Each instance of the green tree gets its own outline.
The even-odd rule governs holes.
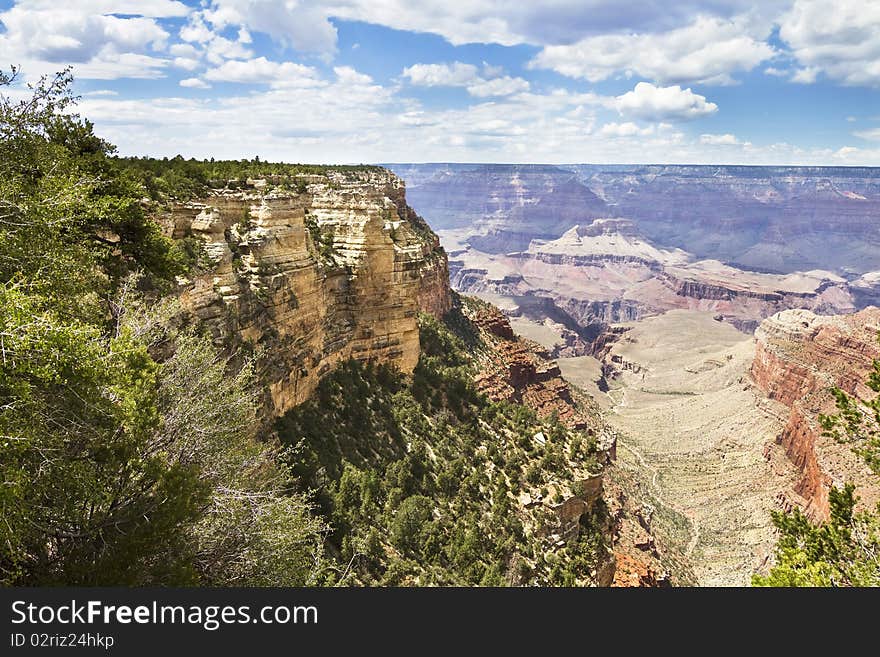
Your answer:
[[[830,515],[828,520],[817,525],[812,523],[798,510],[791,513],[773,512],[773,521],[781,534],[776,549],[776,564],[766,576],[754,575],[752,584],[756,586],[780,586],[793,587],[816,586],[880,586],[880,522],[876,513],[854,513],[856,498],[852,483],[841,488],[832,488],[829,493]]]
[[[419,495],[414,495],[404,499],[395,513],[391,525],[391,539],[393,544],[402,551],[418,552],[423,532],[432,517],[433,503],[429,498]]]

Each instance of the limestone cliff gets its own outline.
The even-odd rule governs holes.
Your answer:
[[[202,240],[211,264],[207,272],[182,283],[182,307],[209,329],[218,345],[242,344],[261,351],[259,375],[267,388],[266,405],[271,415],[279,415],[308,398],[324,374],[347,359],[394,364],[405,372],[412,371],[419,357],[417,315],[420,310],[440,316],[450,307],[446,256],[434,234],[406,204],[404,182],[388,171],[377,168],[343,172],[329,170],[323,175],[296,176],[295,180],[262,180],[234,181],[196,201],[175,206],[163,219],[166,232],[180,238],[190,234]]]
[[[872,307],[851,315],[839,316],[820,316],[804,310],[787,310],[766,319],[756,331],[757,350],[750,372],[756,384],[770,398],[781,402],[791,409],[785,428],[776,440],[801,473],[795,491],[804,498],[808,515],[817,520],[828,518],[828,487],[850,481],[856,483],[863,504],[872,504],[880,498],[880,491],[866,464],[846,446],[824,436],[817,420],[819,413],[833,413],[836,407],[829,391],[833,385],[856,397],[869,398],[874,394],[864,384],[873,360],[880,357],[880,345],[876,339],[880,328],[880,309]]]

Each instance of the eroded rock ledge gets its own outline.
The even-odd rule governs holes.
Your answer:
[[[447,259],[435,234],[406,204],[404,182],[388,171],[366,170],[297,176],[296,185],[272,185],[274,181],[257,180],[212,191],[199,201],[174,206],[162,220],[167,233],[178,238],[191,235],[201,240],[211,264],[208,272],[182,282],[181,302],[185,311],[205,325],[221,348],[237,344],[261,351],[259,375],[268,388],[266,405],[270,415],[278,416],[309,397],[323,375],[348,358],[394,364],[404,372],[412,371],[419,357],[417,315],[420,310],[440,316],[450,308]]]

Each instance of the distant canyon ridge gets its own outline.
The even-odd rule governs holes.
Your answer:
[[[709,311],[744,332],[752,333],[763,319],[785,309],[802,308],[821,314],[850,313],[880,301],[880,168],[852,168],[644,165],[566,165],[386,164],[405,181],[411,205],[430,221],[448,252],[453,288],[492,300],[508,314],[541,324],[558,336],[557,355],[589,353],[608,326],[679,309]]]

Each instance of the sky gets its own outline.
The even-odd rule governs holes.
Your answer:
[[[94,122],[98,133],[115,144],[123,155],[248,158],[301,162],[721,163],[880,166],[880,0],[641,0],[471,0],[0,0],[0,65],[21,67],[20,85],[0,91],[9,97],[26,93],[24,84],[72,65],[80,100],[76,111]]]

